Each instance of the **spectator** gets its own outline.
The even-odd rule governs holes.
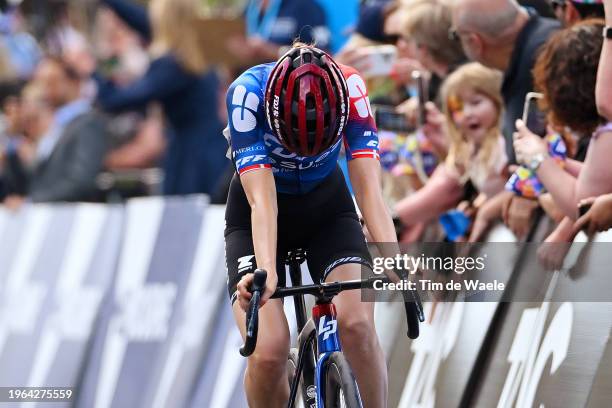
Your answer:
[[[139,33],[131,29],[110,9],[102,8],[97,14],[94,34],[95,38],[94,46],[103,69],[112,78],[114,82],[121,85],[130,83],[144,75],[150,62],[149,56],[142,38]]]
[[[24,141],[23,133],[22,104],[20,97],[22,86],[15,84],[15,86],[10,88],[5,89],[5,93],[2,100],[2,119],[1,123],[2,129],[0,135],[0,201],[4,201],[7,196],[14,195],[18,195],[22,196],[26,194],[27,188],[25,177],[21,174],[16,174],[12,171],[14,167],[14,161],[12,152],[19,149]]]
[[[450,142],[449,152],[446,161],[446,166],[463,185],[469,178],[477,190],[490,198],[502,190],[506,180],[505,168],[508,161],[505,150],[505,142],[498,126],[503,109],[503,103],[498,89],[501,82],[501,72],[487,68],[477,63],[470,63],[449,76],[442,87],[442,95]]]
[[[157,166],[165,151],[165,142],[163,120],[158,104],[154,104],[154,109],[147,107],[147,112],[130,111],[115,115],[109,129],[112,141],[111,149],[105,161],[105,167],[112,172],[120,172],[125,170],[142,169]],[[131,29],[112,11],[108,9],[100,9],[96,16],[95,45],[101,70],[120,86],[129,84],[144,75],[149,64],[149,56],[139,34]]]
[[[590,209],[581,217],[577,220],[574,227],[575,231],[586,229],[588,234],[591,235],[597,232],[602,232],[612,228],[612,194],[607,194],[596,197],[591,197],[580,202],[580,205],[591,205]]]
[[[5,13],[0,13],[0,41],[3,47],[3,52],[6,51],[8,59],[17,76],[21,79],[26,79],[31,76],[41,56],[40,48],[32,35],[23,30],[23,23],[20,12],[18,8],[12,8]]]
[[[243,58],[247,63],[267,62],[277,59],[285,47],[289,47],[296,39],[306,43],[315,43],[319,49],[330,49],[330,32],[327,25],[324,11],[316,0],[248,0],[246,11],[247,38],[235,37],[229,43],[230,49],[238,56]]]
[[[504,71],[504,79],[502,85],[502,92],[505,108],[502,127],[510,163],[516,162],[512,147],[512,135],[515,129],[514,121],[521,117],[526,94],[533,89],[533,79],[531,71],[533,67],[538,49],[560,26],[557,21],[541,17],[531,10],[522,9],[514,0],[457,0],[453,5],[453,28],[449,33],[460,40],[468,58],[478,61],[486,66]],[[537,202],[508,194],[504,207],[504,221],[517,236],[522,237],[528,233],[538,206]]]
[[[446,122],[450,139],[450,148],[445,164],[439,167],[433,177],[421,190],[397,203],[395,210],[404,224],[409,225],[428,221],[459,203],[465,183],[470,180],[486,201],[502,191],[507,176],[505,170],[507,162],[504,139],[501,134],[499,126],[503,103],[500,93],[501,73],[476,63],[471,63],[461,67],[448,77],[442,87],[441,92]],[[502,212],[498,201],[494,206],[484,210],[478,221],[480,235],[486,230],[487,224]]]
[[[397,39],[392,36],[399,34],[399,32],[389,32],[389,27],[386,20],[398,10],[399,6],[396,2],[388,0],[378,0],[361,4],[358,22],[353,35],[357,35],[374,42],[379,43],[392,43]]]
[[[612,122],[606,122],[597,112],[594,93],[598,60],[603,40],[601,34],[604,25],[599,20],[588,20],[553,35],[539,56],[534,71],[537,87],[544,92],[543,102],[550,111],[549,118],[555,128],[567,127],[581,133],[594,132],[584,164],[568,159],[563,168],[548,156],[548,150],[543,140],[531,133],[520,120],[517,124],[518,132],[515,137],[514,145],[519,160],[536,172],[539,179],[550,193],[565,216],[575,220],[578,214],[577,207],[581,200],[612,192],[612,169],[609,165],[609,158],[612,153]]]
[[[612,89],[612,38],[610,38],[612,32],[609,28],[605,31],[609,36],[604,40],[599,64],[596,88],[596,99],[597,105],[600,115],[612,121],[612,92],[609,91]],[[612,27],[612,0],[604,0],[605,14],[606,27]]]
[[[395,2],[388,0],[378,0],[370,2],[365,2],[361,4],[357,24],[353,33],[341,50],[336,55],[336,60],[345,64],[353,66],[361,59],[360,49],[368,46],[386,44],[392,44],[396,42],[399,36],[399,25],[400,18],[399,5]]]
[[[42,88],[31,81],[22,91],[19,98],[10,103],[12,107],[5,105],[5,110],[10,118],[10,125],[8,129],[10,133],[9,140],[6,151],[6,160],[3,171],[6,183],[7,196],[4,202],[10,208],[16,208],[20,206],[23,200],[28,194],[31,175],[35,162],[37,142],[49,131],[53,123],[53,110],[43,99]]]
[[[502,85],[502,93],[506,109],[503,121],[503,130],[507,145],[509,159],[514,163],[514,153],[512,149],[512,136],[516,119],[521,118],[525,96],[529,92],[533,90],[532,70],[538,49],[560,26],[558,22],[551,19],[543,18],[532,12],[521,8],[512,0],[458,0],[454,3],[452,36],[460,40],[466,54],[470,59],[480,62],[486,66],[504,71],[504,79]]]
[[[465,61],[465,56],[460,45],[449,37],[448,33],[451,26],[451,7],[442,0],[415,0],[404,6],[402,25],[402,37],[411,49],[410,54],[427,70],[432,73],[430,81],[429,95],[432,100],[436,98],[438,89],[443,79],[454,70],[457,66]]]
[[[81,84],[78,74],[59,59],[48,57],[41,61],[35,73],[35,83],[40,89],[40,101],[32,101],[30,114],[26,107],[24,132],[31,137],[37,138],[36,150],[29,178],[29,187],[28,196],[34,202],[71,201],[96,201],[100,199],[96,185],[96,177],[102,169],[102,163],[107,145],[107,137],[104,123],[99,115],[91,110],[91,106],[87,101],[80,98]],[[54,111],[52,122],[47,118],[45,111],[48,107]],[[22,168],[28,168],[28,163],[20,156],[19,161]]]
[[[590,18],[604,18],[604,9],[602,0],[553,0],[553,4],[558,19],[566,26],[570,26],[580,21]]]
[[[134,29],[138,30],[145,38],[152,34],[151,52],[155,56],[145,75],[128,85],[119,86],[98,73],[94,75],[98,83],[98,102],[106,111],[115,112],[144,108],[149,102],[159,102],[170,125],[164,168],[165,173],[163,192],[167,194],[215,193],[218,188],[220,177],[229,163],[225,157],[227,145],[221,133],[222,127],[217,108],[219,82],[216,73],[208,67],[198,40],[198,0],[153,0],[150,5],[151,25],[145,9],[123,0],[103,0],[106,4]],[[79,66],[82,72],[92,71],[91,62],[74,61],[75,66]]]
[[[450,38],[448,33],[451,28],[451,7],[442,0],[415,0],[403,6],[402,21],[402,34],[401,39],[409,48],[408,52],[418,63],[410,71],[419,65],[429,73],[427,95],[429,100],[436,100],[441,82],[466,59],[461,46]],[[398,106],[397,111],[406,114],[409,121],[416,124],[418,102],[418,98],[414,97]],[[429,104],[427,108],[431,117],[441,116],[433,104]],[[437,146],[443,146],[441,144],[432,138],[432,143]],[[441,151],[447,150],[444,146]]]

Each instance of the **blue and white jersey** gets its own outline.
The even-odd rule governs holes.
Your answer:
[[[287,150],[273,133],[266,120],[264,106],[264,98],[267,81],[275,63],[267,63],[250,68],[237,78],[231,85],[227,94],[228,126],[224,133],[228,140],[233,161],[239,175],[258,169],[269,168],[273,170],[278,193],[301,194],[311,191],[336,168],[339,153],[343,143],[348,160],[364,157],[378,159],[378,136],[364,81],[355,69],[340,65],[347,82],[349,93],[349,118],[342,137],[337,143],[317,156],[303,157]]]

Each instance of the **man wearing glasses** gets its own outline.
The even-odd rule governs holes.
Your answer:
[[[452,26],[448,34],[461,43],[467,57],[488,67],[498,69],[504,72],[502,91],[505,107],[503,122],[503,132],[506,139],[507,153],[512,164],[516,161],[512,145],[512,136],[515,129],[515,121],[521,117],[526,94],[533,90],[532,70],[538,49],[560,26],[558,21],[540,16],[531,9],[522,8],[515,0],[458,0],[453,3]],[[537,204],[519,197],[512,198],[509,196],[507,224],[519,238],[527,234]]]

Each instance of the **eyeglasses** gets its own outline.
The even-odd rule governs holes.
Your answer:
[[[462,32],[454,27],[450,27],[448,30],[448,36],[449,40],[457,42],[461,40],[461,35],[465,35],[469,33],[464,31]]]

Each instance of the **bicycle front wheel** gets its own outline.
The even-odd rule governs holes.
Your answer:
[[[341,352],[334,352],[327,360],[323,368],[325,383],[325,408],[361,408],[362,405],[357,385],[349,365],[344,356]]]

